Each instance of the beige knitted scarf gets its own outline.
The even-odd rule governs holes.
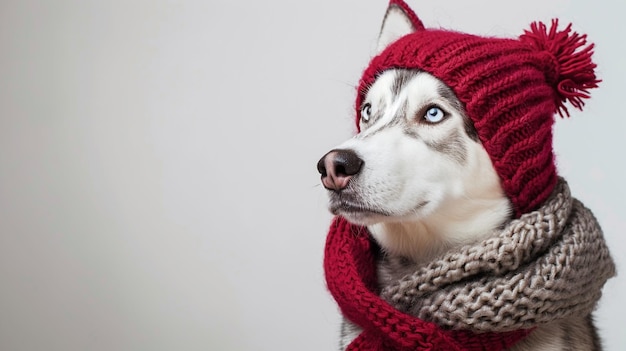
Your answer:
[[[398,279],[383,287],[381,296],[396,308],[419,318],[436,323],[444,328],[472,330],[477,332],[494,331],[498,332],[529,328],[558,319],[576,316],[585,316],[592,312],[601,295],[601,290],[606,280],[615,275],[615,265],[611,258],[600,227],[592,213],[579,201],[571,197],[568,184],[560,178],[554,192],[541,208],[512,221],[492,237],[482,242],[453,250],[423,266],[414,267],[413,272]],[[390,258],[380,264],[393,264]]]

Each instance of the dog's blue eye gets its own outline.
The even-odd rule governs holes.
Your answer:
[[[361,109],[361,118],[362,122],[366,123],[369,122],[369,121],[371,117],[371,104],[369,103],[365,103]]]
[[[440,122],[444,119],[445,115],[445,114],[441,108],[437,107],[430,107],[426,112],[424,116],[424,119],[428,122],[432,123],[436,123]]]

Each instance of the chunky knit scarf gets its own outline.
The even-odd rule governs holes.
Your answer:
[[[413,267],[412,272],[381,288],[376,277],[376,261],[380,250],[368,234],[366,228],[352,225],[340,217],[335,219],[328,234],[324,264],[328,288],[336,300],[344,316],[361,327],[364,331],[349,345],[348,350],[501,350],[509,348],[532,331],[533,327],[558,319],[588,315],[596,305],[605,281],[615,274],[615,267],[603,238],[601,229],[591,212],[571,196],[567,184],[561,178],[552,195],[544,205],[537,210],[512,221],[502,230],[483,242],[454,249],[425,265]]]

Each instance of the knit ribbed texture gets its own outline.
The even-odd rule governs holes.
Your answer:
[[[571,198],[567,185],[562,179],[550,200],[539,210],[511,222],[502,232],[483,242],[451,251],[424,267],[416,267],[415,273],[401,278],[383,289],[381,298],[378,294],[376,272],[376,259],[378,248],[364,227],[351,225],[341,217],[336,218],[330,228],[326,244],[324,266],[328,288],[345,316],[364,330],[349,346],[348,350],[501,350],[509,348],[528,334],[536,326],[558,319],[585,315],[591,312],[600,296],[602,287],[607,279],[615,274],[615,267],[604,242],[601,231],[594,217],[580,202]]]
[[[523,215],[520,219],[511,221],[499,234],[483,242],[455,250],[423,267],[417,267],[414,274],[404,277],[398,277],[398,281],[386,287],[380,295],[399,309],[419,317],[453,329],[467,329],[475,331],[504,331],[528,328],[568,317],[584,317],[591,313],[601,295],[601,290],[607,279],[615,275],[615,268],[599,226],[592,213],[579,202],[571,197],[567,184],[561,179],[549,200],[536,211]]]
[[[571,25],[561,31],[557,30],[558,22],[554,20],[550,29],[541,23],[533,23],[530,30],[518,39],[489,38],[451,31],[424,29],[416,15],[400,0],[392,0],[390,4],[402,7],[418,31],[396,40],[371,61],[360,81],[356,102],[357,129],[363,98],[378,75],[387,69],[398,68],[423,70],[440,79],[452,89],[463,104],[501,180],[504,191],[511,200],[517,217],[538,207],[550,194],[556,183],[557,176],[552,147],[552,128],[555,112],[568,115],[565,101],[577,108],[583,108],[583,98],[589,97],[588,90],[598,86],[594,71],[595,65],[591,60],[593,45],[586,45],[586,36],[571,32]]]

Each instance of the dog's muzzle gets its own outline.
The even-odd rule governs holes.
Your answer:
[[[364,162],[353,150],[345,149],[336,149],[330,151],[319,160],[316,167],[321,175],[321,181],[326,189],[339,192],[347,187],[351,179],[354,175],[358,174],[361,169]]]

